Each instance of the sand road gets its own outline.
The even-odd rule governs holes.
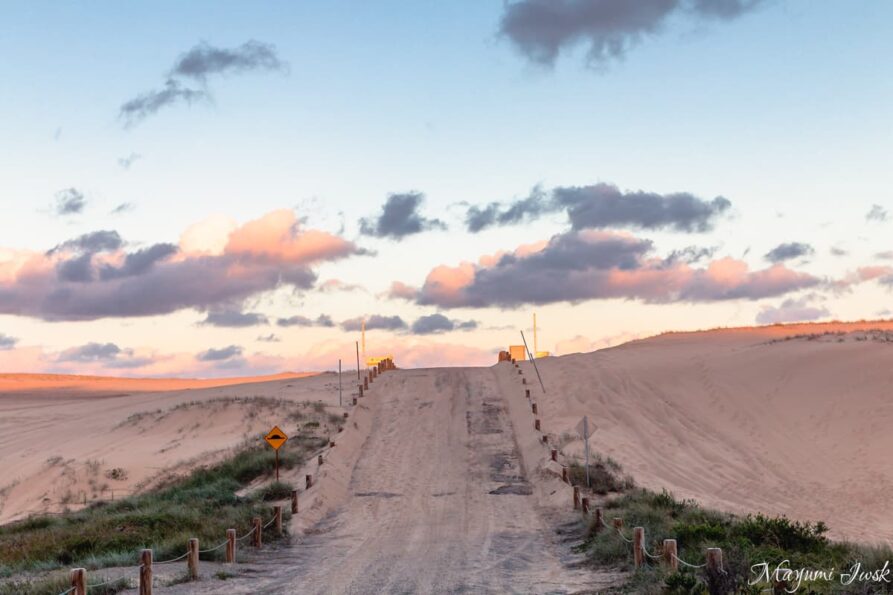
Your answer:
[[[225,586],[227,593],[566,593],[596,590],[598,576],[587,570],[570,568],[575,560],[568,544],[559,543],[554,529],[537,506],[530,479],[524,469],[503,394],[499,392],[494,369],[448,369],[400,371],[388,374],[380,393],[369,400],[373,425],[352,473],[347,501],[304,535],[295,536],[293,545],[270,550],[250,564],[250,576],[221,581],[213,579],[164,589],[172,593],[213,593]]]

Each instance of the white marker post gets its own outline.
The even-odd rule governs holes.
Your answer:
[[[589,463],[589,437],[596,427],[589,428],[588,416],[584,416],[580,423],[577,424],[576,428],[579,435],[584,439],[585,457],[586,475],[587,487],[591,487]]]

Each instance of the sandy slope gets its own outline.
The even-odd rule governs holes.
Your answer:
[[[567,567],[574,557],[568,544],[557,544],[548,511],[541,508],[543,482],[535,465],[524,464],[520,442],[535,444],[536,438],[529,423],[516,433],[497,369],[448,368],[389,372],[379,380],[357,414],[368,417],[368,428],[347,428],[345,439],[353,441],[352,433],[366,437],[355,458],[342,503],[332,501],[328,459],[323,466],[320,485],[300,497],[313,505],[299,513],[295,528],[307,529],[292,546],[255,557],[248,578],[229,579],[225,584],[228,593],[561,593],[595,589],[616,580],[616,576]],[[221,588],[218,580],[172,587],[170,593],[212,593]],[[316,514],[317,491],[323,492],[329,514]],[[344,452],[340,434],[332,459]],[[566,515],[574,516],[565,505]]]
[[[893,414],[893,323],[805,325],[671,334],[634,342],[600,352],[537,360],[548,394],[533,386],[545,429],[556,435],[571,431],[584,413],[599,426],[592,440],[593,449],[610,455],[623,464],[639,483],[655,489],[667,488],[680,497],[692,497],[709,506],[743,512],[761,511],[827,522],[835,536],[867,541],[893,539],[893,520],[888,513],[893,503],[893,433],[889,432]],[[789,336],[844,331],[850,334],[781,340]],[[884,328],[889,334],[866,334],[858,328]],[[579,440],[565,449],[582,453]],[[535,378],[530,362],[524,364],[528,378]]]
[[[332,405],[338,403],[336,376],[329,374],[314,376],[288,374],[275,377],[204,380],[144,380],[41,375],[0,375],[0,515],[1,523],[35,512],[50,512],[100,499],[119,497],[171,470],[184,470],[220,455],[246,438],[282,422],[271,400],[235,400],[256,397],[296,401],[321,400]]]

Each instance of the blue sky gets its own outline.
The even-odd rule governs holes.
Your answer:
[[[524,198],[536,184],[548,188],[611,183],[623,190],[727,197],[733,205],[704,235],[661,229],[631,232],[653,242],[658,255],[691,245],[716,247],[714,258],[734,257],[759,270],[768,266],[762,255],[786,241],[810,244],[813,254],[788,266],[826,281],[839,280],[860,267],[885,265],[875,254],[889,250],[889,222],[865,220],[873,205],[890,208],[893,79],[884,65],[893,52],[889,29],[893,6],[880,0],[850,3],[767,0],[732,20],[697,20],[677,11],[617,60],[594,68],[586,64],[585,43],[566,45],[553,67],[531,63],[500,30],[504,2],[295,2],[7,3],[1,28],[0,99],[0,249],[42,251],[90,231],[114,229],[135,247],[179,240],[185,229],[215,214],[243,224],[278,209],[293,209],[306,227],[336,234],[376,254],[315,264],[319,282],[333,277],[368,290],[330,293],[313,288],[259,292],[237,306],[269,316],[330,314],[336,322],[363,315],[400,315],[408,321],[444,310],[442,304],[401,302],[380,296],[394,280],[420,287],[433,267],[469,261],[564,233],[566,222],[560,213],[472,235],[463,230],[464,206]],[[872,281],[842,293],[816,287],[760,298],[695,304],[608,299],[450,309],[450,318],[478,321],[478,329],[424,337],[377,332],[381,344],[409,345],[421,355],[459,345],[469,348],[453,360],[478,363],[514,336],[537,307],[547,350],[560,351],[559,342],[596,346],[612,338],[723,324],[752,324],[762,310],[800,299],[808,317],[872,318],[889,298],[885,285]],[[134,373],[219,373],[217,369],[192,366],[191,354],[237,344],[245,355],[227,370],[320,367],[310,350],[333,354],[354,339],[336,328],[197,328],[204,310],[186,307],[159,317],[105,316],[87,321],[50,321],[8,308],[0,316],[0,334],[16,339],[14,347],[0,352],[0,365],[67,370],[58,353],[92,342],[113,343],[122,350],[170,358],[170,367],[131,368]],[[123,103],[162,84],[178,58],[202,41],[217,48],[236,48],[250,40],[272,45],[287,70],[209,76],[210,104],[175,105],[126,128],[118,114]],[[448,225],[396,241],[359,235],[358,219],[375,216],[390,193],[424,192],[423,213]],[[61,218],[50,211],[57,192],[74,187],[86,197],[84,212]],[[281,342],[257,344],[256,336],[278,333]],[[124,202],[135,206],[123,215],[109,213]],[[128,169],[118,162],[134,153],[139,156]],[[846,250],[846,257],[829,255],[832,245]]]

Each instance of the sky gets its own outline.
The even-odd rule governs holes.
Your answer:
[[[538,318],[538,350],[558,354],[593,350],[661,332],[794,321],[889,318],[893,276],[893,150],[893,76],[884,66],[893,49],[889,28],[893,5],[882,0],[819,3],[806,0],[489,0],[446,2],[11,2],[4,4],[0,40],[0,176],[0,372],[90,373],[135,376],[226,376],[353,366],[360,321],[366,319],[367,355],[393,354],[402,366],[487,365]]]

